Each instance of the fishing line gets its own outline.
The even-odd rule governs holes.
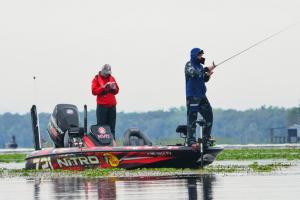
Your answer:
[[[286,31],[299,23],[299,21],[295,23],[286,27],[275,33],[260,41],[241,51],[228,58],[217,64],[214,64],[214,61],[213,63],[213,67],[214,65],[213,69],[222,64],[234,58],[243,53],[260,44],[276,36],[277,35],[278,35],[283,32]]]

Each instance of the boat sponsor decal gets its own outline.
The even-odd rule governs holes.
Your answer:
[[[151,164],[159,162],[173,159],[175,157],[169,156],[171,157],[132,157],[122,158],[122,160],[121,158],[122,164],[133,164],[140,165],[147,164]]]
[[[66,112],[67,114],[72,115],[74,114],[74,110],[72,109],[67,109]]]
[[[167,149],[172,150],[177,150],[181,148],[180,146],[168,146]]]
[[[103,127],[99,127],[96,134],[95,134],[99,140],[104,139],[110,139],[111,138],[109,134],[107,134],[107,132],[105,128]]]
[[[50,126],[49,125],[49,129],[52,134],[53,137],[57,139],[58,137],[58,133],[55,128],[54,128]]]
[[[121,161],[135,160],[151,159],[153,157],[147,157],[143,156],[145,157],[125,157],[120,160]]]
[[[146,155],[153,156],[170,156],[173,154],[169,151],[165,151],[157,152],[153,151],[151,152],[147,152]]]
[[[34,158],[32,161],[33,164],[35,164],[35,169],[53,169],[52,163],[51,162],[51,158],[49,157],[42,157],[40,158]]]
[[[77,156],[75,157],[70,157],[58,158],[56,159],[57,163],[61,169],[63,167],[82,166],[95,165],[99,165],[100,163],[99,158],[98,160],[97,156]]]
[[[60,127],[57,125],[56,121],[52,115],[51,115],[50,119],[50,123],[47,125],[51,128],[55,128],[58,132],[60,134],[64,134],[64,130],[63,132]]]
[[[97,138],[100,139],[110,139],[110,135],[108,134],[97,134]]]
[[[120,161],[119,160],[114,154],[108,153],[104,153],[103,156],[106,162],[107,163],[111,165],[112,167],[116,167],[119,166]]]
[[[101,127],[98,128],[98,133],[102,134],[106,134],[106,132],[105,128]]]

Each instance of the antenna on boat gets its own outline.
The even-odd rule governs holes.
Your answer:
[[[33,103],[34,101],[36,105],[37,103],[37,82],[36,84],[37,80],[37,78],[34,74],[33,79]]]
[[[85,103],[84,108],[84,133],[87,134],[87,106]]]
[[[39,125],[38,115],[37,112],[36,105],[32,105],[31,110],[31,114],[32,128],[33,132],[34,146],[35,150],[40,150],[42,149],[41,145],[41,141]]]
[[[37,84],[36,82],[37,78],[34,74],[33,79],[33,98],[34,98],[33,100],[35,104],[33,105],[32,106],[30,111],[31,113],[31,119],[33,135],[34,146],[35,150],[40,150],[42,149],[41,145],[41,141],[39,125],[39,121],[38,116],[37,109],[36,105],[38,100],[37,99]]]
[[[213,61],[213,67],[214,65],[213,69],[222,64],[232,59],[245,52],[262,43],[270,39],[291,28],[299,23],[300,21],[299,21],[295,23],[286,27],[275,33],[267,37],[260,41],[259,41],[243,50],[222,61],[220,63],[216,64]]]

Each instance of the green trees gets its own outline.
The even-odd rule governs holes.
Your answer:
[[[287,110],[287,115],[286,122],[287,126],[290,126],[294,124],[300,124],[300,106],[297,108],[291,108]]]
[[[275,107],[268,107],[262,106],[261,108],[239,111],[231,109],[214,109],[214,123],[212,133],[213,137],[217,138],[217,143],[239,143],[243,144],[248,143],[268,143],[270,139],[269,136],[269,129],[273,127],[284,127],[291,124],[299,123],[299,108],[293,108],[287,109]],[[185,107],[173,108],[166,111],[161,110],[137,113],[127,113],[121,112],[117,114],[116,137],[122,141],[123,133],[129,128],[134,127],[138,128],[150,137],[153,142],[157,144],[162,143],[167,143],[180,141],[179,135],[175,131],[176,127],[181,124],[186,124],[186,111]],[[21,115],[17,114],[5,113],[0,116],[0,147],[11,140],[11,136],[15,134],[17,143],[21,147],[32,147],[32,143],[33,139],[30,115],[28,114]],[[40,113],[39,117],[41,134],[44,141],[51,146],[51,142],[47,132],[47,125],[50,115],[49,113]],[[96,123],[95,110],[88,111],[88,123],[91,125]],[[80,112],[81,120],[83,126],[83,114]]]

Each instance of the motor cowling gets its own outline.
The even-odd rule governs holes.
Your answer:
[[[76,106],[71,104],[59,104],[57,105],[56,105],[52,114],[49,121],[47,129],[50,136],[55,145],[55,147],[64,147],[64,137],[66,133],[66,132],[77,129],[80,130],[79,123],[79,117],[78,110]]]

